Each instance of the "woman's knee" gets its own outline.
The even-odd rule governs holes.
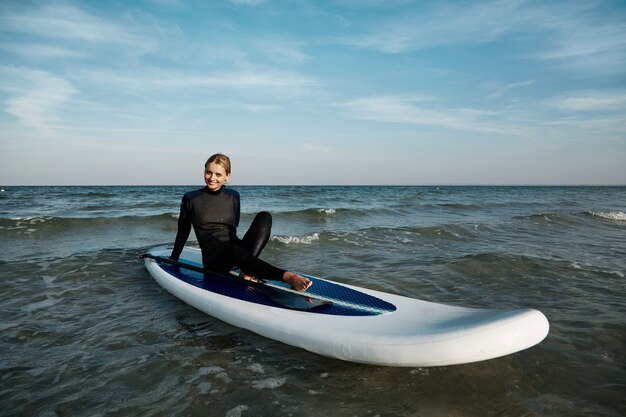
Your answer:
[[[255,216],[254,223],[261,227],[267,228],[272,226],[272,217],[270,213],[266,211],[261,211],[263,212],[260,212]]]

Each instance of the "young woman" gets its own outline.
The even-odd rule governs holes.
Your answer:
[[[225,186],[230,177],[231,169],[230,159],[224,154],[214,154],[205,162],[204,179],[206,187],[185,194],[182,199],[177,233],[173,250],[170,257],[174,260],[178,260],[193,226],[202,254],[204,268],[220,272],[227,272],[236,266],[240,268],[247,279],[259,278],[283,281],[290,284],[295,290],[304,291],[312,284],[310,280],[295,273],[278,268],[257,258],[269,240],[271,229],[271,215],[267,212],[262,212],[257,215],[243,238],[238,239],[236,232],[240,217],[240,197],[238,192]]]

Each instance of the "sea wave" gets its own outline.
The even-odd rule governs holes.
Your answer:
[[[533,221],[548,222],[553,222],[561,217],[560,215],[552,213],[539,213],[535,214],[532,214],[532,215],[517,217],[523,219],[528,219]]]
[[[442,207],[452,209],[459,209],[464,210],[475,209],[479,209],[482,207],[479,205],[474,204],[458,203],[439,203],[437,204],[431,204],[432,207]]]
[[[405,227],[393,228],[387,229],[388,232],[398,236],[404,235],[408,236],[413,234],[421,239],[436,239],[459,240],[465,240],[476,236],[477,231],[487,230],[485,226],[476,224],[472,225],[446,224],[440,224],[433,226],[427,226]]]
[[[107,199],[112,197],[114,198],[118,196],[118,193],[114,191],[106,192],[108,191],[88,191],[81,193],[77,193],[72,196],[77,197],[98,198],[102,198]]]
[[[606,220],[610,220],[620,222],[626,222],[626,213],[619,211],[603,212],[599,212],[592,211],[588,212],[588,214],[594,217]]]
[[[368,246],[379,243],[406,244],[413,244],[419,242],[436,240],[464,241],[476,236],[479,225],[471,228],[449,224],[430,227],[372,227],[345,232],[324,230],[303,235],[289,235],[285,236],[277,235],[271,237],[271,241],[285,245],[308,245],[317,243],[323,246],[329,245],[333,246],[347,244],[351,246]]]
[[[333,208],[314,207],[299,210],[285,211],[273,211],[272,214],[276,216],[299,218],[310,219],[316,219],[328,217],[335,215],[341,215],[360,214],[364,211],[357,209]]]
[[[519,219],[526,219],[540,223],[554,223],[568,225],[573,225],[581,223],[582,219],[581,216],[589,216],[596,219],[608,220],[621,223],[626,221],[626,213],[619,211],[586,211],[588,212],[574,214],[562,213],[538,213],[526,216],[519,216],[514,218]]]
[[[301,245],[308,245],[313,243],[319,241],[320,235],[319,233],[312,233],[312,234],[301,236],[272,236],[271,239],[273,241],[279,242],[286,245],[294,245],[292,244]]]
[[[460,226],[454,225],[441,225],[429,227],[372,227],[349,234],[357,237],[361,240],[371,242],[385,242],[408,243],[419,241],[435,239],[456,240],[464,240],[473,234],[470,230]]]
[[[158,215],[140,216],[98,217],[67,217],[45,216],[5,218],[0,218],[0,230],[10,233],[27,234],[38,232],[48,232],[52,233],[60,231],[65,231],[81,229],[87,230],[91,228],[103,227],[125,227],[133,225],[154,225],[166,227],[171,226],[176,224],[177,215],[170,213],[163,213]]]
[[[565,213],[551,213],[548,212],[544,213],[537,213],[525,216],[517,216],[513,219],[524,220],[529,220],[535,223],[551,223],[564,225],[569,226],[575,225],[580,223],[580,219],[578,219],[573,215]]]
[[[332,208],[327,209],[323,208],[318,208],[320,209],[314,209],[318,212],[322,214],[330,215],[335,214],[337,210]]]

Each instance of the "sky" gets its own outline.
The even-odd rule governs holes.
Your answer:
[[[416,184],[529,184],[533,185],[626,184],[626,3],[622,0],[547,1],[543,0],[449,1],[371,0],[221,0],[51,1],[1,0],[0,5],[0,185],[202,185],[203,164],[213,152],[228,153],[233,165],[231,184]]]

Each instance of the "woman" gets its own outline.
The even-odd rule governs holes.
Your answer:
[[[224,184],[229,180],[231,169],[230,159],[224,154],[215,154],[210,157],[205,164],[204,179],[206,187],[185,194],[182,199],[177,233],[174,247],[170,257],[174,260],[178,260],[190,233],[192,224],[202,252],[203,268],[220,272],[227,272],[236,266],[240,268],[248,280],[255,276],[260,278],[283,281],[291,285],[295,290],[304,291],[312,284],[310,280],[292,272],[277,268],[257,258],[269,240],[271,228],[271,215],[266,212],[258,213],[242,240],[237,237],[236,232],[240,216],[240,200],[239,193],[232,189],[227,189]]]

